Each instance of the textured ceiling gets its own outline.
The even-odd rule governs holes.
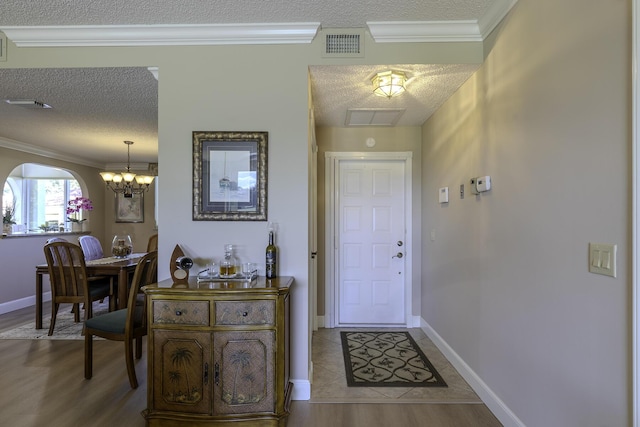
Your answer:
[[[131,140],[136,142],[131,148],[131,162],[157,162],[157,81],[146,68],[109,68],[71,69],[0,69],[0,100],[14,98],[29,98],[48,103],[55,107],[50,110],[25,109],[0,102],[0,137],[79,157],[101,165],[126,161],[126,149],[122,141]],[[497,0],[398,0],[393,2],[376,0],[260,0],[183,0],[178,2],[165,0],[30,0],[4,0],[0,9],[0,29],[5,26],[195,24],[266,23],[317,22],[324,28],[366,28],[369,21],[446,21],[479,20]],[[384,66],[314,66],[310,68],[316,122],[321,126],[344,126],[348,109],[366,109],[389,108],[405,110],[397,121],[398,126],[421,125],[477,68],[478,64],[438,65],[386,64],[387,66],[405,71],[410,78],[406,94],[390,99],[372,96],[370,77]]]
[[[103,0],[3,0],[0,15],[0,25],[90,25],[143,24],[191,24],[285,22],[320,22],[324,28],[339,27],[349,28],[364,27],[367,21],[437,21],[477,19],[485,13],[493,1],[489,0],[285,0]]]
[[[157,162],[157,79],[145,68],[71,68],[67,69],[1,69],[0,74],[0,137],[23,142],[89,160],[104,159],[100,162],[126,162],[126,147],[123,140],[131,140],[135,142],[131,149],[131,162]],[[27,109],[1,102],[5,99],[32,99],[52,105],[52,109]]]
[[[391,66],[315,66],[310,68],[315,117],[317,126],[345,126],[347,109],[405,109],[396,126],[413,126],[420,125],[443,104],[478,67],[478,64],[422,65],[395,64]],[[382,71],[389,68],[404,71],[408,78],[405,93],[390,99],[372,95],[371,77],[377,71]]]

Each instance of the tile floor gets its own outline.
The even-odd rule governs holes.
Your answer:
[[[348,329],[333,328],[335,329],[320,329],[313,333],[312,342],[313,377],[310,403],[483,403],[477,395],[422,330],[418,328],[405,329],[399,328],[394,330],[409,331],[422,350],[446,382],[449,387],[410,387],[406,388],[386,387],[347,387],[340,332]],[[367,330],[363,328],[354,330]],[[378,330],[374,328],[368,330]]]

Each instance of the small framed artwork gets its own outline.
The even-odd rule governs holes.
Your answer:
[[[195,131],[193,135],[193,220],[218,221],[267,221],[267,154],[268,132],[201,132]]]
[[[116,193],[115,197],[115,223],[140,223],[144,222],[144,202],[143,193],[133,194],[132,197],[126,197],[121,193]]]

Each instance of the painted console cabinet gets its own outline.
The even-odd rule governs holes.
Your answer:
[[[145,288],[147,311],[149,316],[148,353],[148,408],[142,412],[148,426],[188,426],[285,427],[293,385],[289,380],[289,321],[290,315],[289,290],[295,280],[291,277],[269,279],[259,277],[253,281],[200,282],[191,277],[188,284],[174,285],[171,279]]]

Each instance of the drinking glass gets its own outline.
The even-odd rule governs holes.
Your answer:
[[[251,278],[255,272],[256,270],[256,264],[251,262],[247,262],[242,264],[242,274],[244,278]]]
[[[216,263],[215,262],[211,262],[207,264],[207,273],[209,278],[212,278],[217,276],[218,274],[218,267]]]

